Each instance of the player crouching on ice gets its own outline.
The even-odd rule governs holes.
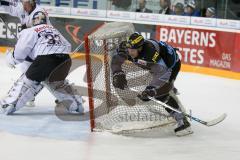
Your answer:
[[[114,87],[118,88],[123,89],[127,87],[126,73],[123,72],[121,67],[125,60],[129,60],[140,67],[148,70],[152,74],[153,78],[150,84],[146,88],[138,97],[143,101],[149,101],[149,96],[154,98],[167,104],[172,107],[181,111],[185,111],[183,107],[179,101],[174,90],[174,82],[177,76],[181,66],[181,62],[174,48],[167,44],[161,41],[159,42],[155,40],[149,39],[144,39],[144,37],[138,33],[133,33],[129,38],[129,40],[122,42],[117,50],[117,54],[113,56],[111,66],[112,71],[113,75],[113,83]],[[166,107],[166,111],[176,120],[178,126],[174,131],[177,136],[182,136],[187,135],[192,133],[191,126],[186,117],[182,114],[171,110]]]
[[[84,111],[82,104],[82,97],[76,94],[73,88],[66,80],[69,71],[71,66],[71,59],[69,55],[71,51],[71,45],[52,25],[47,25],[47,21],[46,16],[44,12],[39,11],[34,14],[32,19],[33,27],[24,30],[20,33],[19,38],[14,50],[13,54],[8,54],[7,59],[9,64],[14,65],[21,63],[27,58],[25,57],[30,57],[33,61],[32,63],[24,75],[22,82],[14,85],[6,97],[0,101],[0,112],[7,115],[13,113],[26,105],[27,102],[33,100],[38,93],[42,90],[43,85],[42,87],[41,83],[44,82],[52,92],[51,92],[56,98],[62,102],[69,102],[68,105],[65,105],[68,112],[73,113],[83,113]]]

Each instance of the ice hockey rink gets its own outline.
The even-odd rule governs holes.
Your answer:
[[[54,99],[50,93],[45,89],[37,96],[36,103],[36,107],[25,107],[13,116],[6,116],[0,115],[0,160],[15,160],[19,159],[30,160],[41,160],[45,159],[64,160],[156,160],[210,160],[214,159],[219,160],[240,160],[240,127],[239,122],[240,108],[239,104],[240,98],[240,81],[229,79],[192,73],[181,72],[176,82],[176,86],[180,92],[180,98],[187,109],[192,109],[192,114],[205,120],[209,120],[225,112],[229,115],[222,123],[212,127],[207,127],[192,121],[192,127],[194,134],[183,137],[176,137],[172,131],[161,131],[142,135],[130,136],[114,135],[110,133],[90,133],[89,122],[69,122],[63,121],[57,118],[54,112]],[[1,75],[0,82],[0,97],[3,97],[20,74],[17,69],[13,70],[7,67],[5,63],[4,56],[0,54],[0,60],[1,66],[0,71]],[[82,81],[85,69],[83,65],[75,71],[68,77],[70,81],[83,86],[87,85]],[[85,102],[86,110],[88,106]]]

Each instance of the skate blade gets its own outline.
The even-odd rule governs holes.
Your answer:
[[[1,107],[0,112],[1,114],[6,115],[12,115],[16,110],[16,108],[12,105],[7,107],[0,106]]]
[[[179,131],[174,134],[177,134],[175,135],[179,137],[186,136],[192,134],[193,134],[193,132],[191,128],[192,127],[189,127],[181,131]]]

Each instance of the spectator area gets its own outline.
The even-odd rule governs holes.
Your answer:
[[[177,14],[185,16],[196,16],[216,18],[240,19],[240,0],[227,0],[229,1],[223,0],[37,0],[40,5],[63,7],[80,8],[93,9],[112,10],[125,11],[136,12],[134,11],[150,13],[173,14],[175,15]],[[162,7],[164,3],[168,3],[169,5],[170,12],[165,12],[163,7]],[[144,3],[144,9],[139,9],[140,3]],[[193,13],[188,13],[190,9],[194,9]]]

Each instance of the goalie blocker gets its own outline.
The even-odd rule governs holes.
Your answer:
[[[125,74],[122,69],[122,64],[127,60],[131,61],[136,65],[144,69],[149,71],[152,75],[152,79],[150,83],[141,94],[137,96],[143,101],[150,101],[149,96],[154,98],[167,104],[178,110],[183,111],[184,109],[177,97],[174,86],[174,82],[180,70],[181,66],[181,62],[177,54],[175,49],[171,46],[161,41],[159,42],[155,40],[151,39],[144,39],[142,35],[138,33],[133,33],[130,37],[128,41],[123,41],[119,46],[117,50],[117,54],[113,56],[111,64],[111,68],[113,75],[113,86],[122,89],[127,88],[126,72]],[[184,115],[171,110],[166,107],[166,111],[177,121],[177,128],[174,130],[177,136],[182,136],[187,135],[193,133],[190,123]]]

